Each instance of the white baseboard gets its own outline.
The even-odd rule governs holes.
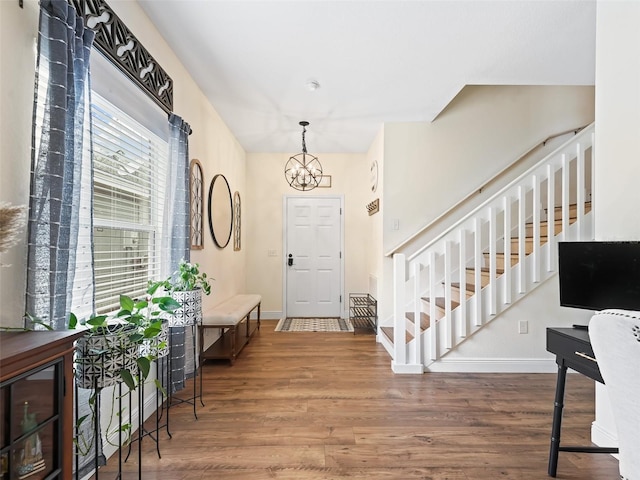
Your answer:
[[[397,374],[423,374],[424,370],[423,365],[419,364],[397,364],[392,361],[392,371]]]
[[[591,427],[591,441],[595,444],[602,447],[618,447],[618,440],[616,434],[616,432],[612,432],[604,428],[597,421],[593,421]]]
[[[557,366],[554,359],[541,359],[537,358],[527,359],[495,358],[469,358],[449,359],[445,357],[425,368],[426,371],[431,372],[466,373],[557,373]]]

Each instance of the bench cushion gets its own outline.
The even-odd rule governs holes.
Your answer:
[[[228,299],[215,306],[203,314],[202,325],[215,325],[228,326],[235,325],[248,315],[261,301],[261,295],[255,294],[239,294]]]

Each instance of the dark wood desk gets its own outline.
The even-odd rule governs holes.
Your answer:
[[[556,361],[558,369],[551,439],[548,469],[548,475],[552,477],[556,476],[559,451],[595,453],[618,453],[618,448],[588,446],[561,446],[560,441],[563,404],[567,369],[570,368],[600,383],[604,383],[593,352],[587,330],[572,328],[547,328],[547,350],[556,355]]]

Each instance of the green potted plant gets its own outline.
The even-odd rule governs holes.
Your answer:
[[[171,297],[182,306],[175,310],[169,320],[171,327],[193,325],[201,322],[202,318],[202,292],[209,296],[211,290],[211,286],[207,274],[200,271],[199,263],[191,263],[182,259],[179,263],[179,268],[168,279],[163,282],[163,286]]]
[[[120,309],[109,315],[93,315],[85,321],[79,321],[73,313],[70,315],[69,328],[76,328],[80,325],[86,328],[86,334],[76,342],[75,371],[76,383],[79,387],[93,390],[89,400],[89,414],[76,419],[76,432],[75,441],[79,454],[86,455],[93,446],[94,435],[89,436],[85,435],[86,427],[82,425],[87,421],[93,426],[99,416],[96,407],[96,402],[102,389],[122,382],[127,385],[129,392],[133,392],[148,378],[153,360],[168,353],[168,319],[180,305],[170,295],[160,295],[164,282],[150,282],[144,298],[135,300],[126,295],[120,295]],[[119,424],[118,431],[126,435],[125,444],[130,440],[131,424]],[[112,410],[107,431],[111,432],[116,396],[114,388],[111,404]],[[160,380],[156,379],[155,384],[159,391],[165,392]],[[122,411],[117,411],[117,416],[122,417]]]
[[[133,391],[140,382],[144,382],[150,371],[151,362],[158,357],[158,353],[167,351],[166,341],[159,339],[165,329],[162,323],[182,306],[169,295],[157,296],[160,287],[164,286],[164,282],[152,282],[148,287],[145,298],[135,300],[125,295],[120,295],[120,309],[113,314],[92,316],[85,321],[79,322],[74,314],[70,315],[69,328],[76,328],[79,323],[87,328],[87,334],[77,341],[75,367],[77,384],[82,388],[103,388],[123,381]]]

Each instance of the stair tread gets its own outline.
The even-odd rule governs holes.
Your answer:
[[[488,267],[482,267],[481,266],[480,271],[484,273],[488,273],[490,272],[490,268]],[[466,268],[467,272],[474,272],[476,268],[472,267],[468,267]],[[500,274],[504,273],[504,270],[502,269],[497,268],[496,271],[496,273]]]
[[[426,330],[430,325],[430,317],[427,313],[423,312],[421,312],[420,317],[421,318],[420,325],[421,330]],[[415,317],[414,312],[405,312],[405,316],[412,322],[410,323],[414,323],[414,319]]]
[[[591,207],[591,201],[586,201],[584,202],[585,206],[585,211],[590,211]],[[575,203],[571,203],[573,204],[569,204],[569,209],[574,208],[578,205]],[[562,210],[562,206],[555,206],[554,209],[555,211]]]
[[[533,234],[531,235],[526,235],[525,238],[526,239],[530,241],[533,240]],[[516,240],[519,239],[519,236],[518,235],[510,237],[512,240]],[[540,238],[543,239],[547,239],[548,235],[544,234],[543,236],[541,233]]]
[[[446,307],[446,301],[445,297],[436,297],[435,302],[436,306],[440,308],[445,309]],[[459,302],[456,301],[452,299],[451,302],[451,308],[453,309],[459,306]],[[426,302],[430,304],[430,297],[422,297],[421,299]]]
[[[380,328],[380,329],[385,336],[393,343],[394,341],[394,327],[385,326]],[[407,343],[411,341],[414,337],[408,331],[404,333],[406,334],[405,338],[405,342]]]
[[[475,288],[473,283],[466,282],[465,286],[465,290],[468,292],[474,293],[475,292]],[[456,283],[458,282],[454,283],[450,283],[453,288],[460,289],[460,283]]]

